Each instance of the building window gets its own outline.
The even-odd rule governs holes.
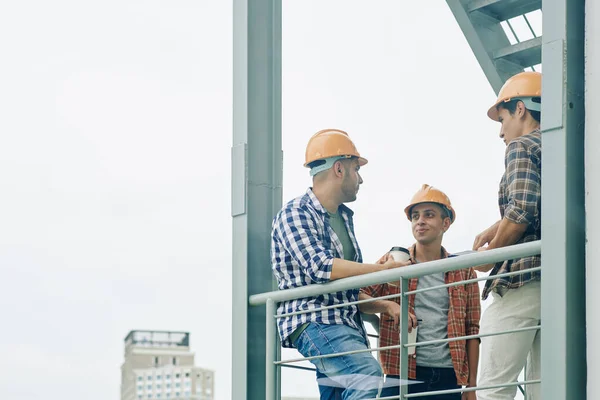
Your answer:
[[[190,387],[191,383],[190,382],[186,382],[185,385],[186,387]]]
[[[167,393],[166,396],[168,398],[172,397],[171,396],[171,393]]]
[[[175,387],[178,387],[176,388],[180,387],[180,383],[178,382],[176,382],[175,385]]]
[[[155,356],[154,359],[154,364],[155,366],[159,365],[160,359],[158,356]]]
[[[167,380],[171,379],[171,375],[169,374],[168,373],[165,377],[166,381]]]
[[[180,378],[180,374],[178,372],[176,375],[175,373],[175,378],[178,379]]]
[[[142,381],[143,379],[143,377],[142,376],[138,376],[137,379],[137,381]]]
[[[173,357],[172,360],[172,364],[174,365],[178,365],[178,361],[177,357]]]
[[[186,372],[185,375],[186,378],[189,378],[190,377],[190,373],[188,372]]]
[[[158,391],[161,387],[161,385],[160,384],[156,384],[156,388]]]
[[[167,382],[166,387],[168,390],[171,386],[171,384],[169,383],[168,384]]]
[[[161,377],[163,376],[159,375],[157,377],[156,375],[156,380],[160,380],[163,378]]]
[[[152,376],[150,374],[148,377],[147,375],[147,380],[152,380]]]
[[[142,395],[138,395],[138,399],[142,399],[144,397]]]
[[[152,394],[148,394],[148,398],[151,399],[152,398]]]
[[[156,398],[161,398],[161,394],[159,393],[157,393],[156,396]]]
[[[175,394],[176,397],[179,397],[180,395],[179,391],[178,393],[177,391]]]
[[[147,389],[150,390],[152,389],[152,385],[147,385]]]

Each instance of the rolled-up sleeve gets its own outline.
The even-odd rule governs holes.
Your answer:
[[[275,221],[275,230],[276,238],[287,253],[297,265],[299,269],[313,281],[317,283],[324,283],[330,281],[334,256],[333,252],[324,246],[312,214],[304,209],[292,208],[287,208],[282,210]]]
[[[506,169],[506,184],[508,195],[508,203],[504,211],[504,217],[510,221],[519,224],[528,224],[533,223],[539,214],[539,202],[541,183],[541,174],[531,156],[523,144],[517,140],[508,144],[505,157]]]
[[[373,285],[361,288],[360,292],[365,294],[371,297],[379,297],[383,295],[384,284],[379,284],[377,285]]]

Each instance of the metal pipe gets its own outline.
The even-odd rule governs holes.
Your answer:
[[[524,385],[537,384],[541,383],[541,380],[529,380],[531,381],[512,382],[504,384],[491,385],[465,388],[435,391],[418,393],[405,395],[405,398],[413,398],[430,396],[448,394],[470,392],[490,389],[497,388]]]
[[[447,343],[462,340],[466,340],[499,335],[524,332],[532,330],[537,330],[541,329],[541,325],[531,327],[521,328],[497,332],[480,334],[474,335],[463,336],[454,338],[449,338],[419,342],[414,343],[405,345],[407,347],[417,347],[435,344]]]
[[[532,268],[513,272],[512,272],[495,275],[477,278],[446,284],[441,285],[407,292],[406,295],[410,295],[420,293],[437,289],[442,288],[455,286],[464,285],[481,281],[494,279],[527,273],[533,272],[541,270],[541,267]]]
[[[368,286],[393,281],[397,281],[401,278],[410,278],[447,271],[451,271],[513,259],[536,255],[541,253],[541,240],[466,255],[459,257],[454,257],[398,268],[337,280],[324,284],[314,284],[302,287],[263,293],[250,296],[249,301],[250,305],[255,306],[265,304],[269,298],[276,302],[286,301],[299,298],[310,297]]]
[[[541,271],[541,266],[529,269],[523,270],[501,274],[491,276],[487,276],[473,279],[450,283],[407,292],[406,295],[410,295],[448,287],[464,285],[481,281],[494,279],[538,271]],[[272,315],[275,318],[280,318],[323,311],[325,310],[339,308],[351,305],[357,305],[372,302],[378,300],[385,300],[393,298],[402,297],[402,293],[389,295],[351,302],[336,304],[336,305],[320,307],[315,309],[298,311],[290,313]]]
[[[537,330],[541,328],[539,324],[538,326],[522,328],[504,331],[474,335],[462,336],[454,338],[450,338],[435,340],[424,342],[418,342],[411,344],[403,344],[357,350],[350,351],[317,356],[305,357],[300,358],[277,361],[274,362],[275,365],[282,365],[295,362],[308,361],[316,359],[330,358],[347,355],[379,351],[383,351],[402,348],[415,347],[432,344],[442,343],[486,337],[514,333],[518,333],[533,330]]]
[[[276,323],[270,317],[275,311],[275,302],[271,299],[267,299],[266,306],[266,361],[265,380],[266,400],[277,400],[277,367],[274,363],[276,359],[278,344]]]

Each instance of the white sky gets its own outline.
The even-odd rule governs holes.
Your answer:
[[[231,398],[231,266],[230,149],[232,142],[232,1],[123,1],[107,0],[101,3],[61,0],[49,1],[4,2],[0,8],[0,187],[0,255],[2,328],[0,332],[0,399],[118,399],[124,336],[132,329],[189,330],[197,365],[216,370],[216,400]],[[347,130],[369,163],[362,171],[364,182],[355,204],[357,234],[366,261],[375,260],[392,245],[410,245],[413,240],[403,209],[422,182],[434,185],[448,193],[459,217],[444,239],[450,252],[470,249],[475,235],[497,219],[497,184],[502,173],[504,144],[498,138],[498,125],[486,117],[487,108],[496,98],[445,1],[412,2],[396,1],[284,1],[284,6],[283,63],[284,201],[303,193],[310,183],[307,170],[302,167],[306,141],[315,131],[330,127]],[[309,395],[317,392],[313,374],[285,371],[284,395]]]

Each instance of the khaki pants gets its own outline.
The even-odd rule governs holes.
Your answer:
[[[516,381],[527,360],[527,373],[526,380],[535,380],[540,379],[540,355],[541,333],[537,330],[481,338],[481,363],[478,386],[484,386],[508,383]],[[493,291],[494,301],[486,310],[482,316],[480,329],[481,333],[490,333],[539,325],[541,317],[541,284],[538,280],[527,284],[517,289],[508,290],[503,297]],[[478,391],[477,396],[478,400],[511,400],[515,398],[517,387],[500,388]],[[540,384],[533,384],[526,387],[527,399],[532,400],[540,400]]]

